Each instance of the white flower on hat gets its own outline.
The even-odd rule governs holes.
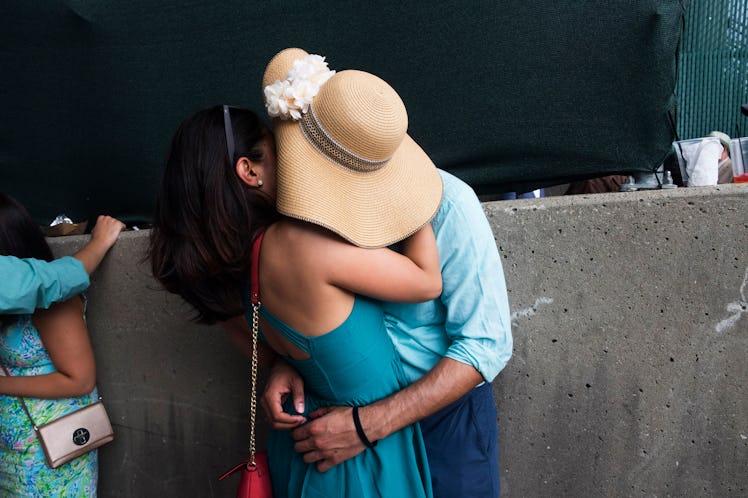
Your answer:
[[[295,61],[292,67],[289,71],[285,80],[276,82],[265,87],[264,91],[266,108],[269,116],[284,119],[289,119],[300,120],[302,115],[307,112],[313,99],[318,93],[322,85],[334,75],[335,71],[329,69],[324,57],[315,54],[311,54]]]
[[[264,90],[266,108],[269,115],[275,117],[288,113],[288,98],[285,94],[290,87],[290,83],[286,80],[283,81],[277,81],[272,85],[266,86]]]
[[[328,65],[325,61],[325,57],[314,54],[309,54],[303,58],[295,61],[291,70],[289,70],[287,77],[290,81],[304,80],[319,86],[323,85],[329,78],[335,74],[335,71],[329,70]]]

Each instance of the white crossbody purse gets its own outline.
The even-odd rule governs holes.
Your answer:
[[[47,463],[51,468],[56,468],[80,456],[113,440],[114,434],[110,421],[101,398],[97,401],[41,426],[37,426],[32,417],[23,397],[18,396],[20,402],[35,431],[38,440],[44,452]],[[2,365],[5,374],[10,377],[10,372]]]

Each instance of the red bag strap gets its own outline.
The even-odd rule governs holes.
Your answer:
[[[265,232],[264,227],[257,234],[252,244],[251,255],[250,282],[250,302],[252,311],[251,318],[251,380],[250,403],[250,435],[249,458],[238,464],[220,477],[219,480],[223,480],[234,473],[243,470],[251,473],[259,469],[255,459],[256,455],[255,438],[256,402],[256,392],[258,361],[257,348],[260,301],[259,290],[259,261],[262,242]],[[243,474],[242,481],[245,479]]]
[[[250,302],[253,304],[258,304],[260,300],[259,297],[259,260],[262,241],[265,233],[265,229],[261,229],[253,241],[251,258],[250,279]]]

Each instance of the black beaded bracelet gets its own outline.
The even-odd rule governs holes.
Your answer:
[[[371,448],[377,445],[377,441],[371,442],[366,436],[362,427],[360,420],[358,411],[359,407],[354,405],[352,412],[353,420],[356,431],[360,439],[366,447]]]

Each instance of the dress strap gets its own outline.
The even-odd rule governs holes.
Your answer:
[[[310,354],[310,348],[311,338],[305,336],[278,318],[265,308],[261,308],[260,313],[275,329],[280,334],[295,346],[305,353]]]

